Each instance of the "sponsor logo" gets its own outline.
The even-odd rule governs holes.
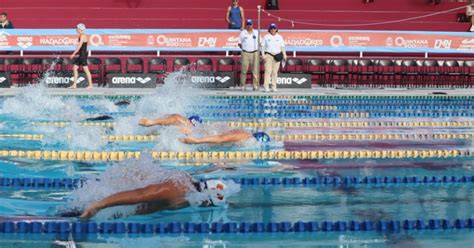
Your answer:
[[[119,35],[109,35],[109,39],[122,39],[129,40],[131,39],[131,35],[117,34]]]
[[[459,47],[459,50],[474,50],[474,38],[470,39],[466,39],[462,40],[462,41]]]
[[[69,84],[72,82],[74,78],[72,77],[62,77],[50,76],[52,77],[47,77],[45,80],[46,84],[65,85]],[[78,81],[77,82],[78,84],[86,80],[85,79],[84,77],[78,77]]]
[[[385,40],[386,46],[393,46],[394,44],[393,38],[391,37],[387,37],[386,42]]]
[[[452,40],[442,40],[436,39],[435,41],[434,48],[437,49],[449,49],[451,48]]]
[[[472,39],[464,39],[461,44],[468,45],[474,45],[474,38]]]
[[[5,77],[0,77],[0,83],[2,83],[8,79]]]
[[[238,47],[239,36],[229,36],[225,44],[224,48],[234,48]]]
[[[217,80],[222,83],[224,83],[230,80],[231,78],[228,76],[223,77],[217,76],[216,75],[216,80]]]
[[[40,38],[39,42],[41,46],[42,45],[61,46],[68,46],[75,45],[77,44],[77,40],[76,38],[64,37],[57,37],[53,36],[55,37],[50,37]]]
[[[143,77],[113,77],[112,80],[112,84],[135,84],[138,82],[142,84],[145,84],[151,81],[152,79],[149,77],[141,78]]]
[[[216,81],[223,84],[230,80],[232,78],[228,76],[220,77],[222,76],[191,76],[191,82],[194,83],[198,83],[211,84],[216,82]]]
[[[150,77],[140,78],[142,77],[137,77],[137,81],[143,84],[145,84],[152,80]]]
[[[428,40],[418,39],[405,39],[402,37],[399,36],[395,38],[395,45],[400,47],[409,48],[427,48],[428,46]]]
[[[337,47],[344,46],[343,39],[341,36],[337,35],[333,35],[330,40],[331,47],[332,46]]]
[[[101,46],[105,45],[103,41],[102,36],[97,34],[95,34],[90,36],[89,41],[92,46]]]
[[[300,78],[292,77],[294,78],[288,77],[281,77],[277,78],[277,84],[286,85],[291,85],[295,83],[295,84],[300,85],[308,81],[306,78]]]
[[[198,47],[216,47],[217,39],[216,37],[199,37],[198,42]]]
[[[158,35],[156,39],[156,43],[159,45],[170,47],[192,47],[192,42],[191,38],[173,37],[168,37],[164,35]]]
[[[289,46],[322,46],[323,44],[323,40],[318,39],[314,39],[307,38],[303,39],[289,39],[285,40],[285,44]]]
[[[0,46],[3,47],[9,47],[10,45],[8,41],[8,36],[10,36],[10,34],[6,32],[2,31],[0,33]]]
[[[17,46],[21,47],[21,48],[25,49],[33,45],[33,37],[29,36],[30,37],[23,37],[19,36],[21,37],[17,37]]]

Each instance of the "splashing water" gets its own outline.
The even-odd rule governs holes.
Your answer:
[[[132,190],[145,187],[154,184],[158,184],[166,182],[171,182],[181,187],[185,187],[189,190],[186,198],[192,206],[199,206],[202,201],[210,199],[211,192],[198,192],[190,179],[190,175],[185,172],[167,170],[161,169],[159,165],[154,163],[152,157],[148,155],[144,155],[138,160],[126,160],[112,165],[99,175],[88,178],[82,187],[75,190],[71,193],[68,208],[77,209],[82,209],[92,203],[119,192]],[[109,219],[115,216],[127,216],[132,214],[136,211],[136,206],[120,206],[107,209],[100,211],[96,217],[98,219]],[[228,187],[222,192],[227,198],[240,190],[240,186],[231,181],[224,181]]]
[[[191,83],[190,76],[182,71],[171,72],[166,78],[164,85],[156,90],[153,94],[143,97],[136,105],[135,113],[142,117],[154,117],[167,115],[177,113],[185,116],[187,113],[196,102],[201,90],[196,88],[193,88]]]
[[[52,96],[47,92],[47,88],[42,84],[37,84],[21,88],[20,93],[14,97],[6,99],[3,104],[3,113],[12,114],[21,118],[34,119],[65,120],[79,120],[85,118],[87,115],[79,106],[78,102],[73,98],[67,99]]]

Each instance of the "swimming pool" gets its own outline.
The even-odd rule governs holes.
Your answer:
[[[155,246],[177,247],[198,246],[207,247],[302,246],[444,247],[448,245],[470,246],[474,241],[473,186],[474,181],[473,158],[474,96],[387,96],[349,95],[345,96],[255,95],[195,95],[193,100],[175,108],[183,113],[201,115],[210,129],[242,128],[267,131],[273,140],[268,146],[246,144],[239,146],[184,146],[173,141],[168,129],[149,129],[136,126],[138,115],[166,114],[168,110],[160,105],[172,106],[175,102],[162,96],[120,97],[50,96],[41,89],[33,89],[38,94],[24,93],[11,98],[3,97],[0,119],[0,189],[1,207],[0,246],[66,245]],[[231,197],[226,208],[189,208],[146,215],[115,218],[100,216],[90,222],[80,222],[76,219],[54,217],[58,208],[65,206],[73,188],[95,175],[99,174],[128,157],[152,160],[163,169],[185,171],[195,173],[206,169],[210,163],[225,163],[237,168],[196,175],[196,178],[226,178],[240,183],[240,191]],[[84,118],[107,114],[114,120],[84,122]],[[116,106],[114,102],[127,99],[131,104]],[[281,170],[268,170],[284,165]],[[31,109],[27,113],[21,107]]]

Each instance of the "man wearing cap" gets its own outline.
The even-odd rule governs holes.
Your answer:
[[[258,54],[258,31],[253,29],[253,21],[250,19],[246,19],[246,29],[241,32],[239,37],[238,46],[242,49],[241,60],[241,68],[240,85],[245,92],[245,87],[246,83],[247,73],[249,65],[253,66],[252,67],[252,72],[253,90],[258,90],[259,86],[259,69],[257,65],[259,57]]]
[[[278,71],[280,66],[280,62],[287,59],[285,48],[284,40],[282,36],[277,33],[278,29],[276,24],[271,23],[268,30],[269,34],[265,35],[263,39],[262,46],[262,56],[265,62],[265,67],[264,82],[265,92],[269,92],[269,85],[271,80],[272,87],[272,91],[275,92],[277,91],[277,83]]]

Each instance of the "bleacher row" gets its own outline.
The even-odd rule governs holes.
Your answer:
[[[286,67],[281,69],[281,73],[304,73],[311,74],[312,84],[324,87],[332,87],[336,86],[345,87],[426,87],[432,88],[445,87],[469,88],[473,86],[474,68],[474,60],[440,60],[428,59],[424,60],[402,59],[336,59],[291,57],[286,63]],[[167,73],[179,70],[202,72],[234,72],[238,83],[240,75],[240,57],[172,57],[92,57],[88,59],[89,68],[92,74],[94,82],[100,84],[104,83],[106,76],[111,73],[154,73],[158,75],[158,82],[162,83]],[[30,58],[12,57],[0,59],[0,72],[9,72],[13,83],[21,86],[26,84],[35,83],[44,76],[45,72],[54,73],[72,72],[72,60],[65,58]],[[261,60],[260,71],[263,80],[264,64]],[[249,83],[251,78],[249,73],[247,77]]]

